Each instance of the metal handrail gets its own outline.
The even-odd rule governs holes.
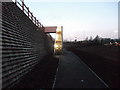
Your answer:
[[[24,0],[15,0],[15,4],[18,6],[20,6],[20,8],[28,17],[38,28],[42,29],[43,32],[45,28],[44,27],[41,23],[42,22],[38,22],[40,21],[36,19],[36,16],[35,18],[32,12],[30,12],[29,7],[26,6],[24,2]],[[21,2],[21,3],[20,4],[20,2]]]

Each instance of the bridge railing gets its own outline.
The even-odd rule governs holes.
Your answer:
[[[24,0],[15,0],[15,4],[19,7],[20,7],[20,8],[29,18],[35,25],[43,31],[44,31],[45,28],[44,27],[41,23],[41,21],[40,23],[38,19],[37,21],[37,19],[29,9],[30,8],[26,6],[24,2]]]

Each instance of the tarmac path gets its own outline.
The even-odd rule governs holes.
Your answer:
[[[95,74],[87,65],[83,63],[81,59],[71,52],[69,51],[64,50],[63,53],[64,54],[60,56],[59,65],[57,70],[56,79],[55,77],[53,88],[108,88],[108,85]]]

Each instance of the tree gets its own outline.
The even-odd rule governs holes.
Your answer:
[[[89,41],[92,41],[92,37],[91,35]]]
[[[86,36],[85,41],[88,41],[88,37],[87,38]]]
[[[93,42],[94,40],[94,43],[99,44],[101,43],[100,37],[98,35],[94,38]]]
[[[100,39],[98,35],[93,39],[98,40]]]

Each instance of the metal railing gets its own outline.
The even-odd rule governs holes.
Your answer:
[[[30,8],[26,6],[24,2],[24,0],[15,0],[15,4],[19,7],[20,7],[20,8],[28,17],[35,25],[43,31],[44,31],[45,28],[44,27],[41,23],[41,21],[40,23],[38,19],[37,21],[37,19],[29,9]]]

